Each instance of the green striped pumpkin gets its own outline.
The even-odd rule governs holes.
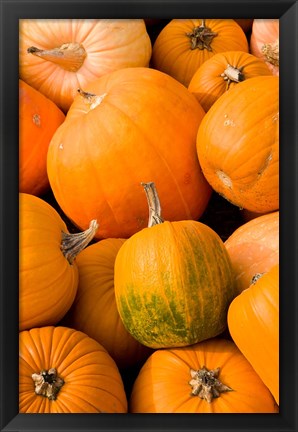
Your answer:
[[[205,224],[191,220],[170,222],[162,220],[154,204],[158,198],[153,184],[144,184],[150,191],[149,201],[150,215],[148,227],[130,237],[121,247],[116,258],[114,280],[116,302],[119,313],[125,327],[139,342],[154,349],[185,346],[216,336],[223,332],[227,326],[227,310],[236,293],[230,260],[224,245],[218,234]]]

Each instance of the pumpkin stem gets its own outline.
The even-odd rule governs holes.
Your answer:
[[[93,238],[98,228],[97,220],[91,220],[90,224],[88,229],[82,232],[73,234],[62,232],[61,249],[66,259],[72,264],[75,258],[88,244]]]
[[[97,107],[102,101],[107,94],[108,93],[105,93],[99,96],[95,94],[88,92],[86,92],[79,88],[80,89],[77,89],[78,94],[83,97],[84,101],[88,104],[89,104],[91,110]]]
[[[206,49],[209,51],[212,51],[211,43],[212,41],[218,34],[212,31],[210,28],[205,26],[205,19],[202,19],[201,25],[196,27],[190,32],[186,33],[186,34],[190,39],[190,46],[191,50],[195,49],[197,48],[201,50]]]
[[[265,273],[256,273],[256,275],[255,273],[253,277],[252,277],[250,285],[254,285]]]
[[[220,368],[212,370],[208,370],[204,365],[203,368],[196,371],[190,368],[190,374],[192,379],[189,382],[192,388],[191,396],[198,396],[202,399],[206,400],[209,404],[212,402],[213,398],[218,398],[222,392],[233,391],[231,388],[221,383],[218,378],[219,374]]]
[[[145,191],[148,203],[149,209],[149,218],[148,227],[152,227],[153,226],[164,222],[163,218],[161,216],[161,208],[159,199],[156,188],[154,182],[143,183],[143,181],[141,184],[143,187]]]
[[[83,64],[87,54],[82,44],[78,43],[65,43],[59,47],[48,50],[43,50],[36,47],[32,46],[27,49],[27,52],[43,59],[54,63],[58,65],[65,70],[73,72],[77,72]]]
[[[275,42],[271,43],[264,44],[261,49],[261,50],[264,55],[266,61],[275,66],[279,66],[279,41],[278,38]]]
[[[32,374],[32,378],[35,386],[35,393],[42,396],[46,397],[50,400],[56,400],[57,395],[64,383],[64,380],[58,376],[55,368],[51,368],[48,370],[42,370],[41,372]]]
[[[228,90],[231,82],[235,82],[238,83],[244,80],[245,78],[243,72],[242,74],[243,67],[237,68],[232,66],[228,64],[226,69],[224,71],[220,76],[223,77],[224,80],[227,81],[226,90]]]

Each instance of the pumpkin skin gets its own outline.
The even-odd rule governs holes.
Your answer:
[[[279,263],[279,211],[260,216],[244,224],[235,230],[225,242],[225,245],[230,257],[235,275],[237,289],[239,293],[249,286],[255,274],[268,272],[272,266]]]
[[[265,213],[279,209],[279,90],[278,76],[259,76],[240,83],[220,97],[212,106],[200,124],[197,136],[197,149],[199,161],[206,179],[215,191],[223,196],[234,205],[254,212]]]
[[[264,61],[272,72],[273,75],[279,76],[279,19],[254,19],[252,26],[252,30],[250,40],[250,49],[251,53],[260,58]]]
[[[79,281],[77,294],[73,304],[66,316],[63,320],[63,324],[81,331],[85,333],[103,345],[115,361],[118,367],[122,369],[129,367],[141,362],[151,354],[151,351],[133,338],[126,330],[122,322],[117,309],[114,291],[114,265],[117,254],[125,239],[106,239],[89,246],[80,253],[76,259],[79,273]]]
[[[240,350],[251,364],[262,380],[269,389],[279,405],[279,265],[275,264],[268,272],[263,275],[253,284],[234,299],[229,308],[228,313],[228,326],[232,338]]]
[[[19,42],[20,46],[19,57],[19,77],[54,101],[65,113],[69,109],[78,88],[84,88],[88,83],[101,76],[114,70],[121,69],[127,67],[148,66],[152,49],[151,42],[143,19],[77,19],[43,20],[21,19],[19,30]],[[34,47],[44,51],[36,51]],[[54,53],[49,51],[55,49]]]
[[[21,332],[19,336],[19,412],[25,413],[127,413],[127,402],[122,380],[116,364],[101,345],[83,333],[72,329],[60,326],[56,327],[46,326],[47,327],[35,328]],[[43,370],[48,371],[52,368],[56,368],[58,376],[65,382],[52,400],[40,394],[36,394],[32,374],[38,374]]]
[[[158,350],[151,355],[140,371],[133,386],[129,407],[129,411],[133,413],[277,413],[278,409],[271,394],[252,367],[233,342],[224,339],[214,338],[188,347]],[[199,370],[204,367],[210,370],[220,368],[218,379],[225,385],[229,386],[233,390],[220,393],[218,398],[214,397],[210,403],[196,395],[192,395],[191,378],[190,370]]]
[[[19,273],[19,331],[31,328],[56,324],[66,313],[74,300],[78,284],[78,271],[75,261],[69,261],[61,250],[62,233],[68,233],[66,225],[54,208],[40,198],[30,194],[20,193],[19,198]]]
[[[61,110],[49,99],[23,81],[19,79],[19,191],[35,195],[41,195],[49,189],[49,184],[46,165],[48,147],[51,139],[57,128],[63,123],[65,116]]]
[[[261,75],[272,75],[269,69],[263,61],[248,53],[241,51],[230,51],[216,54],[200,66],[193,76],[188,87],[189,91],[194,95],[206,113],[216,100],[223,94],[234,87],[240,82]]]
[[[173,19],[162,29],[153,45],[151,61],[152,67],[170,75],[187,87],[194,74],[203,63],[214,55],[220,52],[236,50],[248,52],[248,44],[246,36],[240,26],[232,19]],[[217,34],[212,40],[209,46],[202,49],[198,48],[192,48],[192,34],[202,26],[206,27],[208,32]]]
[[[228,305],[236,294],[230,261],[223,243],[218,235],[208,226],[196,221],[182,221],[170,222],[166,221],[160,224],[146,228],[132,236],[121,247],[115,260],[115,296],[118,310],[125,327],[139,342],[154,349],[189,345],[222,333],[226,328],[226,317]]]
[[[64,122],[55,133],[49,147],[47,165],[49,181],[57,202],[69,219],[82,230],[87,226],[89,220],[94,219],[101,221],[95,238],[127,238],[147,225],[148,209],[140,184],[144,179],[156,182],[165,207],[165,216],[168,220],[191,219],[198,219],[207,206],[212,190],[203,175],[196,154],[196,136],[199,125],[205,113],[194,97],[188,90],[170,76],[149,68],[127,68],[106,75],[90,84],[85,90],[96,95],[94,105],[80,95],[75,99]]]

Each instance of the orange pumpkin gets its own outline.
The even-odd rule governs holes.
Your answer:
[[[63,123],[65,116],[61,110],[49,99],[23,81],[19,79],[19,191],[36,195],[40,195],[46,192],[49,188],[49,183],[47,173],[46,164],[48,147],[51,139],[58,126]]]
[[[250,41],[250,49],[251,53],[260,58],[264,61],[272,72],[273,75],[279,75],[279,19],[254,19],[252,26],[252,29]]]
[[[78,284],[78,271],[75,261],[76,256],[91,240],[97,228],[96,220],[91,222],[90,227],[85,233],[69,234],[66,225],[54,208],[42,199],[30,194],[20,193],[19,198],[19,319],[19,329],[23,330],[44,325],[54,325],[65,315],[74,300]]]
[[[21,19],[19,29],[19,70],[20,78],[50,98],[65,112],[69,109],[78,88],[84,88],[88,83],[101,76],[114,70],[121,69],[125,67],[148,66],[152,51],[151,42],[143,19],[75,19],[43,20]]]
[[[249,286],[255,273],[261,273],[268,272],[271,267],[279,262],[279,211],[260,216],[244,224],[235,230],[225,242],[225,245],[230,257],[235,275],[237,289],[239,293]]]
[[[266,273],[260,277],[247,289],[234,299],[229,308],[228,313],[228,326],[232,338],[240,350],[251,364],[262,380],[272,393],[278,405],[279,403],[279,265],[277,264]]]
[[[189,91],[193,94],[206,112],[208,111],[213,104],[220,96],[240,82],[261,75],[271,75],[270,71],[264,62],[251,54],[241,51],[229,51],[216,54],[200,66],[193,76],[188,87]]]
[[[279,209],[279,79],[275,76],[259,76],[240,83],[220,97],[212,106],[203,119],[199,127],[197,138],[197,149],[199,161],[206,179],[215,191],[222,195],[229,201],[236,206],[260,213],[274,211]]]
[[[63,324],[84,332],[104,346],[115,361],[119,368],[125,368],[136,364],[148,357],[151,352],[149,349],[142,345],[127,332],[122,322],[117,309],[114,290],[114,265],[117,254],[125,239],[106,239],[89,246],[82,251],[76,259],[79,273],[79,282],[77,294],[74,303],[64,319]]]
[[[118,310],[125,327],[139,342],[154,349],[189,345],[219,335],[227,328],[226,317],[229,304],[236,295],[231,265],[228,254],[220,237],[208,226],[200,222],[188,220],[171,222],[162,220],[159,199],[154,183],[147,183],[143,185],[147,195],[149,208],[149,222],[148,227],[133,235],[121,246],[115,261],[115,273],[114,277],[116,301]]]
[[[77,96],[68,113],[65,122],[57,130],[50,144],[48,154],[48,174],[52,190],[59,205],[67,216],[81,229],[86,229],[90,220],[96,219],[100,222],[96,238],[127,238],[147,225],[148,209],[140,184],[145,179],[155,180],[165,207],[165,216],[168,220],[191,219],[198,219],[205,209],[211,195],[211,190],[202,173],[196,154],[196,136],[199,125],[205,113],[193,95],[184,87],[170,76],[149,68],[127,68],[106,75],[94,82]]]
[[[127,413],[127,402],[122,379],[116,364],[101,345],[83,333],[72,329],[60,326],[56,327],[48,326],[20,332],[19,339],[19,409],[20,413],[104,413]]]
[[[188,347],[159,350],[152,354],[141,369],[134,383],[130,400],[129,411],[133,413],[277,413],[278,409],[271,394],[247,360],[232,341],[214,338]]]
[[[152,51],[151,66],[172,76],[187,87],[194,74],[203,63],[214,55],[220,52],[236,50],[248,52],[248,43],[245,34],[239,25],[232,19],[173,19],[162,29],[154,43]]]

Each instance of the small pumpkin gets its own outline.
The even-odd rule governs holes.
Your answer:
[[[279,76],[279,19],[253,19],[252,30],[250,40],[250,49],[251,53],[260,58],[264,61],[272,72],[273,75]]]
[[[61,326],[48,326],[22,331],[19,335],[19,413],[51,414],[56,413],[62,414],[71,413],[127,413],[127,401],[121,376],[115,363],[106,351],[100,344],[81,332]]]
[[[74,300],[78,284],[78,271],[75,261],[77,255],[92,239],[97,228],[97,224],[95,220],[90,223],[90,227],[84,233],[69,234],[66,225],[55,209],[45,201],[40,198],[30,194],[20,193],[19,198],[19,330],[23,330],[46,325],[55,325],[66,313]]]
[[[231,302],[228,312],[228,325],[231,336],[237,346],[251,364],[262,380],[272,393],[278,405],[279,403],[279,265],[275,264],[267,273],[258,276],[252,284]]]
[[[104,239],[87,247],[77,256],[76,261],[79,273],[79,282],[76,297],[73,304],[62,323],[67,326],[82,331],[103,345],[115,361],[118,367],[122,369],[135,365],[147,358],[151,352],[148,348],[142,345],[127,332],[120,317],[117,309],[114,291],[114,265],[117,254],[125,239]]]
[[[159,198],[154,183],[143,184],[147,197],[150,211],[148,227],[130,237],[121,247],[116,257],[114,282],[117,308],[126,329],[141,343],[154,349],[189,345],[222,333],[226,328],[226,316],[228,306],[236,294],[230,260],[223,243],[219,236],[205,224],[191,220],[170,222],[162,220]]]
[[[205,177],[214,190],[236,206],[252,211],[263,213],[279,210],[279,80],[277,76],[259,76],[239,83],[219,98],[205,115],[199,127],[197,137],[197,151],[200,164]]]
[[[170,75],[187,87],[194,74],[203,63],[214,55],[220,52],[236,50],[248,52],[248,43],[245,34],[239,25],[232,19],[173,19],[162,29],[153,45],[151,61],[152,67]]]
[[[191,219],[198,219],[207,206],[212,190],[203,175],[196,154],[196,136],[199,125],[205,113],[193,95],[179,83],[168,75],[149,68],[127,68],[106,75],[90,84],[86,89],[81,90],[68,112],[65,122],[58,128],[49,146],[47,168],[50,184],[58,204],[69,219],[83,231],[87,228],[90,220],[95,219],[101,222],[95,238],[127,238],[146,226],[148,212],[145,198],[139,188],[140,182],[147,178],[153,179],[159,188],[160,197],[165,204],[165,216],[168,220]]]
[[[19,27],[19,70],[20,78],[52,100],[65,112],[69,109],[78,88],[85,88],[88,83],[109,72],[127,67],[148,66],[152,50],[151,42],[143,19],[49,19],[45,20],[21,19]]]
[[[271,394],[247,360],[233,342],[225,339],[215,338],[188,347],[158,350],[151,355],[140,371],[134,383],[129,404],[129,411],[135,413],[277,413],[278,409]]]
[[[52,137],[57,128],[63,123],[65,116],[61,110],[50,100],[41,93],[21,80],[19,80],[19,191],[35,195],[41,195],[49,189],[49,183],[46,164],[48,147]]]
[[[240,82],[257,76],[272,75],[270,71],[264,62],[251,54],[241,51],[229,51],[216,54],[208,60],[203,63],[195,73],[192,78],[188,87],[189,91],[194,95],[206,113],[216,100],[227,91],[235,86]]]
[[[225,245],[231,260],[235,276],[237,289],[239,293],[249,286],[253,277],[257,273],[264,273],[269,271],[271,267],[279,262],[279,211],[256,217],[255,218],[236,229],[225,242]]]

